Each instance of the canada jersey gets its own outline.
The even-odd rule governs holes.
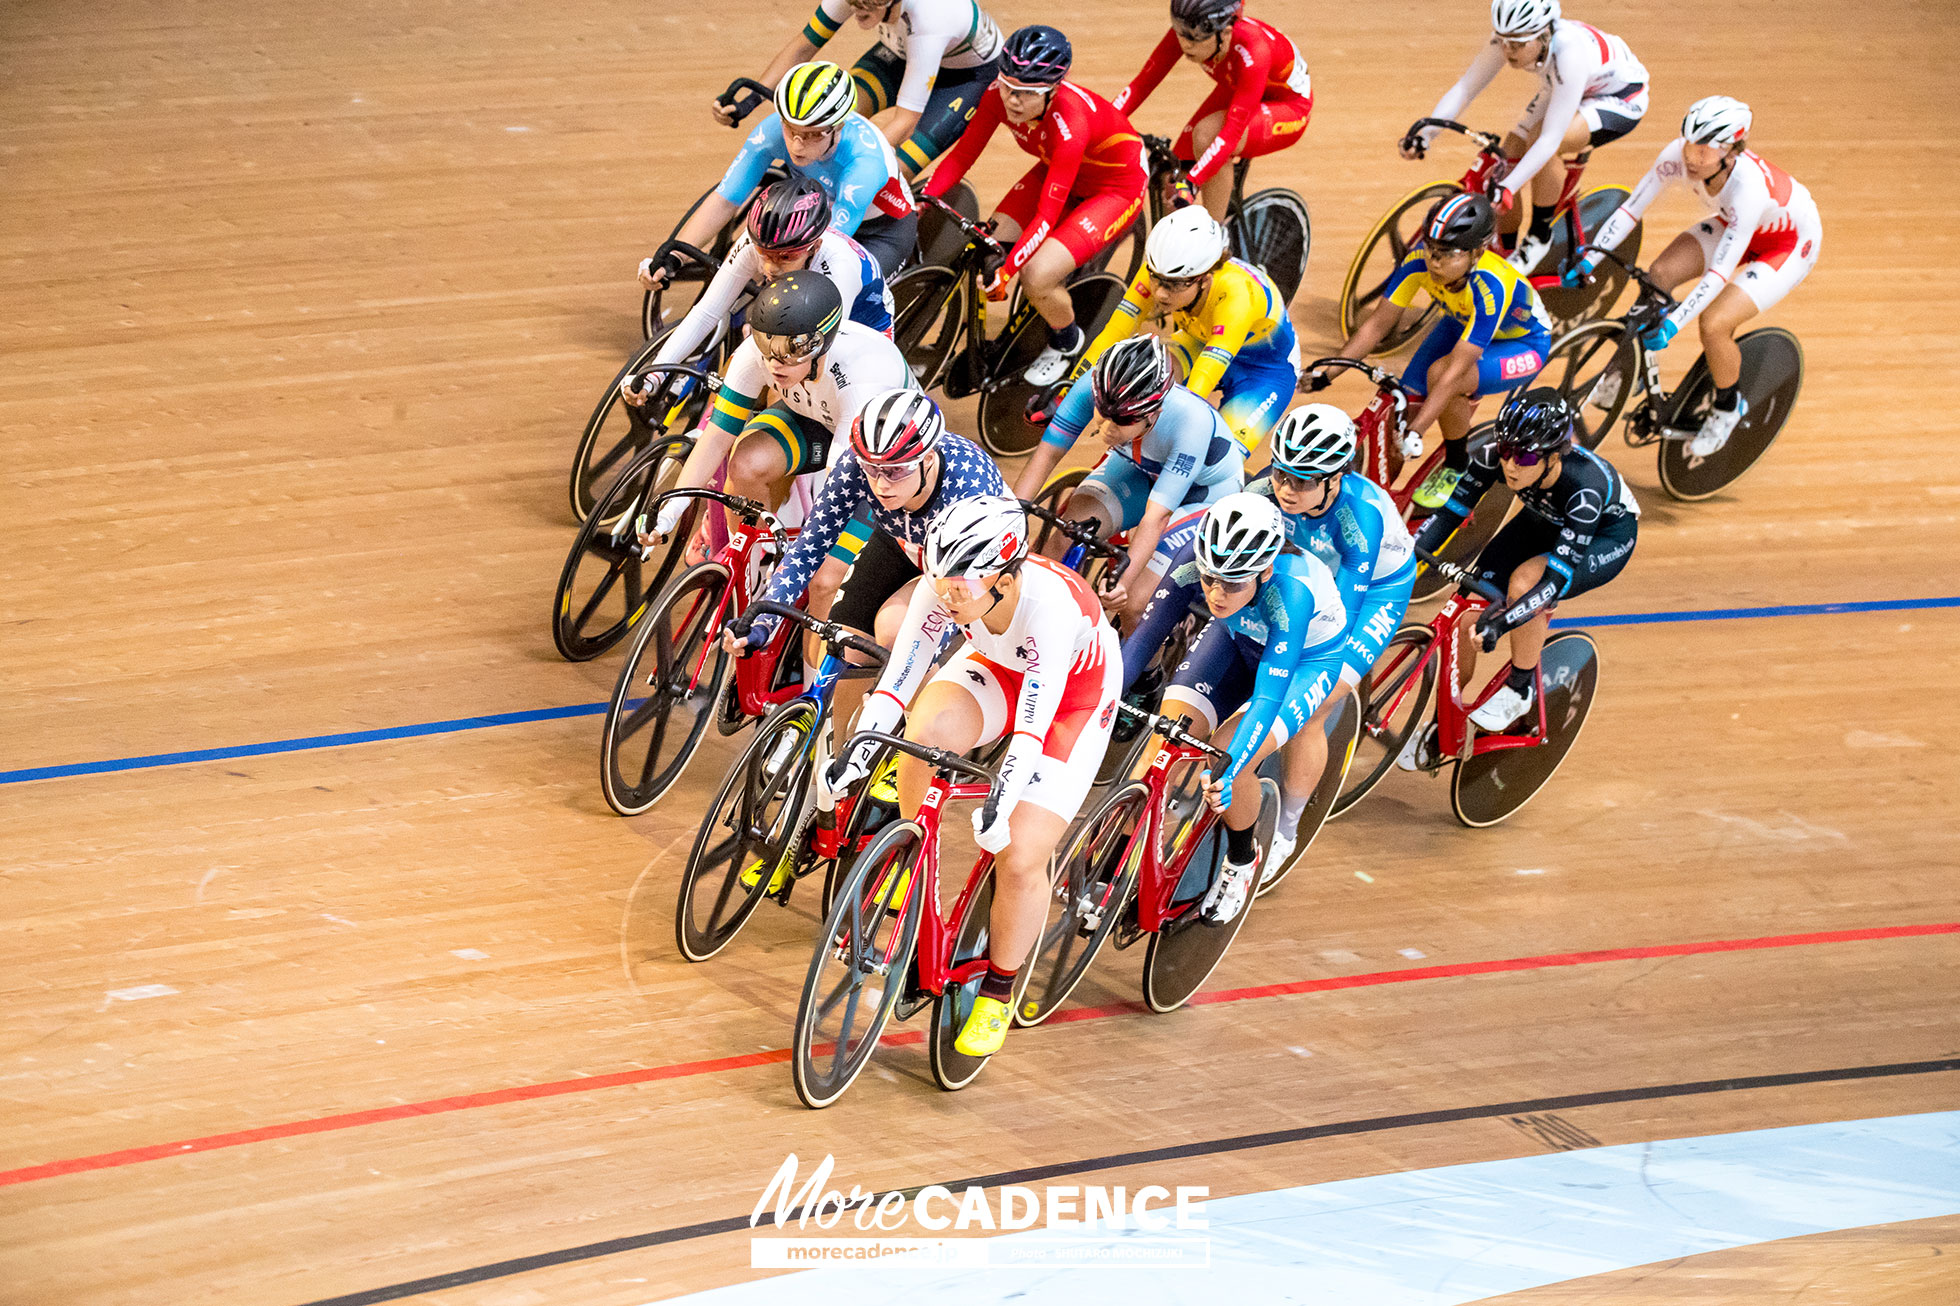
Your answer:
[[[1445,313],[1464,326],[1463,340],[1481,349],[1493,341],[1513,339],[1539,332],[1550,332],[1550,323],[1534,290],[1526,279],[1505,260],[1486,248],[1461,287],[1453,291],[1428,272],[1427,251],[1420,247],[1409,252],[1391,277],[1384,297],[1398,307],[1410,307],[1418,291],[1426,291]]]
[[[832,228],[851,236],[872,207],[890,218],[904,218],[915,212],[915,202],[900,170],[891,144],[864,116],[854,113],[837,128],[837,138],[828,156],[804,166],[790,164],[780,116],[772,111],[751,130],[716,190],[724,200],[739,207],[747,201],[771,166],[818,181],[834,201]]]

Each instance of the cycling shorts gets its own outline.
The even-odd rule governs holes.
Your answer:
[[[1085,196],[1070,195],[1069,205],[1053,231],[1046,233],[1045,239],[1060,241],[1080,268],[1112,241],[1128,229],[1143,205],[1143,188],[1139,185],[1134,191],[1114,189],[1095,192]],[[1038,211],[1050,165],[1038,162],[1004,195],[993,216],[1010,220],[1025,234]]]
[[[1123,665],[1120,644],[1114,629],[1104,624],[1099,633],[1103,646],[1099,665],[1069,677],[1054,718],[1043,740],[1043,749],[1019,798],[1067,820],[1074,819],[1093,784],[1105,753],[1122,689]],[[950,681],[964,688],[980,706],[983,725],[978,743],[985,746],[1007,733],[1022,689],[1022,673],[988,660],[967,644],[933,675],[933,682]]]
[[[1238,440],[1247,458],[1263,443],[1294,396],[1300,372],[1299,342],[1289,319],[1281,322],[1273,337],[1256,348],[1257,352],[1241,349],[1219,382],[1220,416]]]
[[[891,536],[883,531],[874,531],[856,552],[852,569],[832,607],[829,618],[833,622],[871,635],[876,633],[876,617],[883,606],[921,573]],[[846,535],[860,524],[855,518]]]
[[[1400,626],[1410,601],[1414,578],[1413,571],[1407,578],[1397,582],[1372,585],[1362,599],[1359,610],[1347,633],[1344,643],[1344,666],[1340,678],[1345,685],[1355,685],[1368,673],[1379,659],[1388,641]]]
[[[911,136],[895,148],[900,162],[908,175],[915,175],[954,144],[971,120],[981,97],[995,79],[998,69],[998,58],[972,68],[954,69],[941,65],[926,105]],[[850,70],[858,86],[860,112],[869,118],[893,105],[906,69],[906,57],[881,43],[874,43]]]
[[[1167,703],[1172,692],[1197,707],[1207,732],[1217,732],[1220,723],[1246,705],[1252,696],[1262,650],[1239,638],[1224,621],[1213,620],[1204,627],[1177,669],[1166,692]],[[1267,736],[1277,747],[1304,727],[1342,678],[1345,641],[1336,637],[1304,652],[1294,669],[1285,699]]]
[[[874,210],[865,217],[852,237],[873,259],[885,280],[889,281],[911,262],[918,246],[919,215],[916,211],[902,218],[894,218]]]
[[[1520,513],[1504,526],[1483,550],[1476,563],[1477,576],[1508,594],[1508,581],[1516,568],[1532,558],[1550,555],[1561,541],[1559,528],[1532,513]],[[1629,516],[1624,527],[1594,536],[1586,553],[1574,570],[1569,591],[1561,597],[1561,601],[1598,588],[1616,577],[1625,567],[1636,545],[1638,518]]]
[[[771,438],[784,453],[788,476],[822,471],[826,466],[834,433],[819,423],[780,405],[773,405],[754,414],[743,428],[742,437],[759,432]]]
[[[1548,329],[1538,328],[1522,336],[1492,341],[1484,348],[1479,359],[1476,398],[1509,391],[1523,385],[1538,375],[1544,366],[1551,342]],[[1430,330],[1405,370],[1402,380],[1419,399],[1427,394],[1429,369],[1439,360],[1447,356],[1462,338],[1464,324],[1452,317],[1445,317]]]
[[[1119,452],[1111,452],[1091,471],[1075,492],[1091,495],[1115,511],[1119,519],[1113,530],[1133,530],[1143,520],[1155,482],[1151,474],[1130,458]],[[1201,509],[1240,487],[1227,480],[1210,485],[1191,484],[1173,517],[1185,515],[1189,510]]]
[[[1618,140],[1630,133],[1641,121],[1649,106],[1650,98],[1648,87],[1643,83],[1620,87],[1609,93],[1583,98],[1577,113],[1589,131],[1589,147],[1596,147]],[[1542,88],[1531,101],[1514,131],[1520,139],[1531,141],[1537,134],[1548,106],[1549,90]]]
[[[1772,307],[1805,279],[1816,263],[1821,250],[1821,223],[1813,231],[1801,226],[1778,232],[1758,232],[1752,239],[1730,284],[1742,289],[1760,313]],[[1705,270],[1727,227],[1718,217],[1695,224],[1688,231],[1701,248]]]
[[[1310,120],[1314,99],[1310,93],[1304,97],[1294,96],[1265,101],[1255,108],[1245,130],[1243,141],[1230,157],[1249,158],[1267,155],[1298,142]],[[1209,116],[1226,112],[1234,95],[1233,87],[1216,85],[1179,134],[1174,147],[1175,155],[1188,166],[1197,159],[1192,132],[1198,122]]]

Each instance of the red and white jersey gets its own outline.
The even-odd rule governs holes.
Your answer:
[[[1748,149],[1736,158],[1718,191],[1688,176],[1683,157],[1684,138],[1677,138],[1660,152],[1653,165],[1604,226],[1593,243],[1613,249],[1663,190],[1672,185],[1682,185],[1719,229],[1701,281],[1671,314],[1679,327],[1693,318],[1734,275],[1743,262],[1759,257],[1775,259],[1804,242],[1821,239],[1821,218],[1809,191],[1787,173]]]

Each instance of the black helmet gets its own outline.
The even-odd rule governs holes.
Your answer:
[[[797,362],[817,357],[827,351],[839,331],[843,318],[842,294],[828,277],[812,270],[791,272],[764,283],[748,309],[747,320],[764,355],[779,362]]]
[[[1215,34],[1233,22],[1240,16],[1244,0],[1171,0],[1170,15],[1173,24],[1190,33],[1200,36]]]
[[[1563,452],[1573,437],[1575,414],[1567,399],[1555,388],[1540,386],[1523,391],[1505,404],[1496,418],[1494,440],[1501,447],[1543,454]]]
[[[1169,391],[1176,384],[1178,372],[1168,347],[1160,336],[1148,332],[1130,336],[1110,346],[1096,361],[1091,373],[1092,396],[1096,412],[1121,426],[1152,419],[1162,410]]]
[[[1016,30],[1007,38],[999,58],[999,74],[1016,82],[1033,85],[1056,85],[1064,79],[1072,62],[1072,48],[1066,36],[1055,28],[1043,25],[1029,25]]]
[[[1441,199],[1431,210],[1424,223],[1424,243],[1435,248],[1460,251],[1476,249],[1490,240],[1495,232],[1496,216],[1490,201],[1480,194],[1461,193]]]
[[[794,253],[814,247],[831,224],[833,208],[829,193],[814,179],[798,176],[779,181],[766,188],[750,210],[746,222],[747,233],[757,248],[772,254]]]

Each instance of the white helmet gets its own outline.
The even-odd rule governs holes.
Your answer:
[[[1491,21],[1494,34],[1501,38],[1518,39],[1534,35],[1546,29],[1560,17],[1560,6],[1557,0],[1492,0]]]
[[[1196,279],[1216,269],[1226,259],[1228,244],[1224,228],[1201,206],[1191,205],[1166,215],[1150,230],[1145,247],[1145,264],[1153,276],[1181,280]]]
[[[995,575],[1026,555],[1029,539],[1027,516],[1017,500],[1000,496],[976,496],[957,501],[940,514],[928,531],[924,553],[924,570],[934,579],[973,578]]]
[[[1276,560],[1285,544],[1286,530],[1282,514],[1271,499],[1245,492],[1237,492],[1221,498],[1206,509],[1195,544],[1195,559],[1202,572],[1231,582],[1256,577]]]
[[[1681,133],[1685,140],[1703,145],[1731,146],[1745,139],[1752,125],[1752,114],[1749,106],[1731,97],[1716,95],[1703,98],[1690,106],[1682,122]]]
[[[1282,416],[1272,432],[1271,461],[1275,467],[1298,476],[1318,476],[1345,470],[1352,462],[1359,444],[1356,423],[1346,412],[1330,404],[1313,403],[1290,410]]]

